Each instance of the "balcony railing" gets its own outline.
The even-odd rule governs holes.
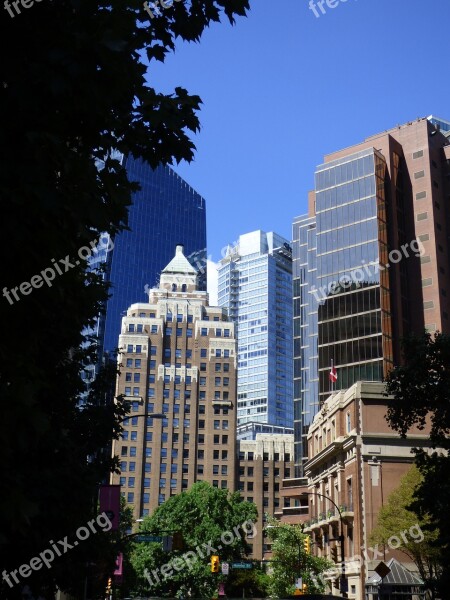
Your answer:
[[[303,515],[308,514],[309,509],[308,506],[291,506],[289,507],[283,507],[283,511],[285,514],[294,515]]]
[[[313,528],[316,525],[320,527],[320,523],[325,522],[329,522],[339,520],[340,516],[336,508],[332,508],[325,511],[321,512],[316,516],[304,522],[304,528],[307,529]],[[339,508],[343,517],[352,517],[354,516],[352,504],[341,504]]]
[[[341,513],[343,517],[353,517],[354,515],[354,511],[353,504],[351,503],[349,504],[341,505],[340,507]]]

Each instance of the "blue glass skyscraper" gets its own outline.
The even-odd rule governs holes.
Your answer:
[[[147,291],[156,285],[161,271],[173,257],[173,251],[177,244],[183,244],[186,256],[201,274],[199,288],[206,291],[206,210],[205,201],[196,191],[168,166],[161,166],[154,170],[143,161],[128,157],[123,160],[130,180],[139,182],[141,189],[133,195],[132,205],[129,210],[128,230],[117,235],[114,240],[114,247],[108,259],[107,276],[111,286],[104,319],[104,338],[99,340],[104,352],[112,352],[117,346],[122,317],[131,304],[141,301],[148,301]]]
[[[228,255],[220,262],[218,282],[218,305],[228,307],[230,318],[237,324],[238,356],[238,437],[242,427],[251,438],[256,429],[248,426],[253,423],[265,423],[276,426],[293,428],[292,367],[292,253],[288,240],[276,234],[257,231],[240,236],[238,245],[230,249]]]

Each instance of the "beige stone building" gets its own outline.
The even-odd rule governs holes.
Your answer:
[[[341,525],[340,510],[343,527],[348,597],[357,600],[365,598],[365,583],[381,560],[387,561],[393,557],[408,568],[415,569],[409,558],[398,550],[387,548],[384,552],[373,550],[369,537],[376,524],[379,511],[413,462],[412,447],[427,447],[427,432],[412,429],[406,439],[402,439],[386,422],[387,400],[383,395],[384,384],[376,382],[357,382],[347,390],[337,392],[328,397],[308,430],[308,459],[305,465],[305,478],[284,479],[281,494],[283,498],[288,498],[297,506],[298,514],[291,517],[286,510],[282,517],[283,521],[304,523],[304,531],[310,535],[314,554],[327,557],[340,565],[340,547],[338,539]],[[419,538],[419,531],[403,531],[404,536],[413,541]],[[329,580],[333,594],[339,595],[337,580]],[[397,546],[397,541],[393,540],[393,546]]]
[[[120,374],[117,381],[117,395],[122,394],[131,402],[132,411],[124,426],[123,438],[113,443],[113,453],[121,459],[121,474],[112,476],[112,483],[121,485],[122,494],[133,509],[135,520],[152,513],[156,507],[173,495],[189,488],[197,481],[205,480],[218,487],[234,491],[236,487],[236,343],[233,323],[229,322],[225,309],[209,306],[207,293],[197,289],[198,274],[186,258],[181,245],[176,248],[175,257],[162,272],[159,287],[150,290],[148,303],[132,304],[122,322],[122,329],[119,339],[120,354],[119,358]],[[151,418],[151,414],[164,415],[164,418]]]
[[[255,503],[258,510],[258,521],[256,525],[256,534],[248,541],[252,549],[251,558],[258,560],[263,560],[271,557],[271,547],[264,536],[265,514],[277,517],[282,515],[283,508],[290,515],[291,499],[287,497],[283,499],[280,493],[283,479],[294,475],[294,434],[266,434],[258,433],[255,440],[242,440],[238,442],[238,488],[244,500]]]

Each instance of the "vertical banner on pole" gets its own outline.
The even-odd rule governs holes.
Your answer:
[[[99,493],[99,507],[100,513],[106,513],[112,524],[112,530],[118,530],[120,514],[120,485],[101,485]]]
[[[123,554],[121,553],[120,552],[118,556],[117,556],[114,574],[115,583],[120,585],[123,581]]]

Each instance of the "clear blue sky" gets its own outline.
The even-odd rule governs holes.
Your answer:
[[[221,256],[221,249],[238,238],[239,234],[257,229],[274,230],[290,239],[292,218],[307,211],[307,190],[312,189],[315,166],[321,163],[325,154],[351,145],[370,135],[419,117],[434,114],[450,120],[449,46],[450,0],[348,0],[337,5],[318,18],[308,8],[308,0],[250,0],[251,12],[233,27],[227,24],[214,25],[197,44],[180,44],[164,65],[152,66],[149,76],[152,84],[160,91],[169,92],[178,84],[200,95],[204,103],[200,115],[202,130],[195,140],[197,151],[194,163],[175,166],[177,170],[207,201],[208,252],[216,262]]]

